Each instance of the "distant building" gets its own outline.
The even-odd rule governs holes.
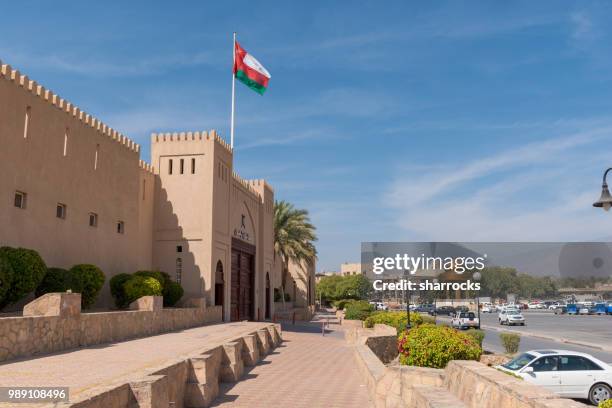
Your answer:
[[[338,274],[338,272],[332,271],[325,272],[325,271],[323,272],[319,272],[315,274],[315,283],[319,283],[323,277],[333,276]]]
[[[342,276],[359,275],[365,275],[366,273],[365,269],[363,268],[361,263],[347,263],[349,262],[341,264],[341,270],[340,272]]]

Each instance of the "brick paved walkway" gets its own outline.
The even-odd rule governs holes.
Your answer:
[[[322,337],[320,325],[283,325],[283,335],[284,343],[257,365],[247,372],[241,381],[234,384],[222,384],[219,396],[213,405],[215,407],[246,407],[250,408],[269,407],[309,408],[314,407],[332,408],[337,407],[372,407],[365,382],[356,368],[353,354],[343,338],[343,333],[338,325],[330,325],[331,332]]]

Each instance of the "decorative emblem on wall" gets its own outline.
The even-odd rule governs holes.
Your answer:
[[[239,229],[235,228],[233,232],[234,236],[241,239],[245,241],[250,241],[250,237],[248,231],[247,233],[245,222],[246,217],[243,213],[241,216],[241,225]]]

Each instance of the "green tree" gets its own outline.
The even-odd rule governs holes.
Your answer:
[[[5,278],[10,276],[11,280],[8,284],[8,289],[5,293],[4,298],[0,304],[0,309],[8,304],[16,302],[36,289],[43,279],[47,271],[47,267],[41,257],[36,251],[24,248],[1,247],[0,250],[0,257],[4,258],[4,262],[7,262],[12,270],[12,274],[5,274]]]
[[[507,267],[487,267],[481,273],[481,296],[487,295],[492,297],[505,298],[508,293],[517,293],[519,287],[516,269]]]
[[[283,201],[276,201],[274,208],[274,243],[275,257],[278,256],[281,262],[281,288],[283,295],[283,302],[289,271],[289,264],[293,263],[301,267],[314,265],[317,253],[314,243],[317,239],[315,232],[316,228],[311,224],[307,210],[297,209],[290,203]]]

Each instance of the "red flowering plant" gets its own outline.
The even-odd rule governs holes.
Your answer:
[[[437,326],[428,324],[424,324],[408,331],[404,331],[398,338],[398,347],[400,355],[400,363],[404,365],[410,365],[424,367],[443,368],[452,360],[479,360],[482,351],[479,345],[472,337],[446,326]]]

